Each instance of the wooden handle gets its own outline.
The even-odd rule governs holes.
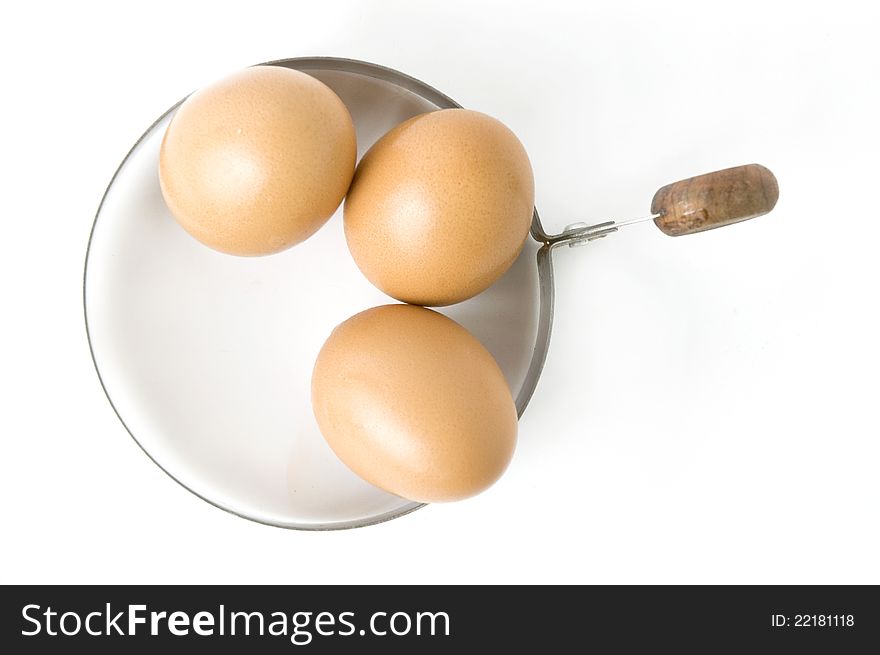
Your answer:
[[[752,164],[731,168],[683,180],[663,187],[657,191],[652,201],[651,212],[659,215],[654,221],[658,228],[669,236],[686,235],[728,225],[766,214],[774,208],[779,194],[776,178],[770,170],[758,164]]]

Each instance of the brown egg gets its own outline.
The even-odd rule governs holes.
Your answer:
[[[417,116],[392,129],[369,150],[359,165],[344,207],[345,233],[350,250],[359,268],[374,285],[393,297],[406,302],[430,306],[447,305],[462,301],[486,289],[508,269],[520,252],[529,231],[534,207],[534,180],[527,154],[516,136],[499,121],[478,112],[461,109],[448,109]]]
[[[516,443],[517,417],[515,406],[503,375],[493,357],[472,334],[452,320],[429,309],[408,305],[386,305],[362,312],[340,324],[329,337],[318,356],[312,378],[312,405],[321,432],[338,457],[359,476],[384,490],[415,501],[430,502],[458,500],[479,493],[499,478],[511,459]]]
[[[168,126],[161,148],[159,170],[162,193],[171,212],[183,228],[201,242],[217,250],[236,255],[262,255],[277,252],[302,241],[319,229],[337,209],[351,183],[356,159],[356,134],[349,112],[336,94],[327,86],[305,73],[277,66],[256,66],[236,73],[198,91],[185,100]]]

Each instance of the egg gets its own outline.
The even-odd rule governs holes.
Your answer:
[[[312,375],[312,406],[321,432],[336,455],[355,473],[379,488],[408,499],[423,502],[453,501],[469,497],[487,488],[501,476],[514,454],[518,415],[502,371],[486,348],[462,326],[433,310],[410,305],[387,305],[365,310],[337,326],[320,350]]]
[[[182,103],[167,128],[160,150],[159,177],[162,193],[173,216],[186,231],[207,246],[233,255],[265,255],[283,250],[308,238],[334,214],[349,188],[356,162],[356,136],[351,116],[340,98],[326,85],[305,73],[277,66],[256,66],[237,72],[192,94]]]
[[[376,287],[400,301],[429,306],[449,305],[474,296],[495,282],[515,261],[527,238],[534,209],[534,178],[526,151],[515,135],[499,121],[479,112],[462,109],[447,109],[419,115],[398,125],[374,144],[359,164],[344,206],[344,227],[348,246],[359,268]]]

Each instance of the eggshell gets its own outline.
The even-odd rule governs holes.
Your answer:
[[[529,231],[534,208],[534,178],[526,151],[515,135],[499,121],[482,113],[461,109],[448,109],[417,116],[397,126],[375,143],[359,164],[344,207],[345,234],[352,254],[361,271],[376,286],[399,301],[438,307],[462,301],[487,288],[509,268],[520,252]]]
[[[280,251],[309,237],[329,219],[341,202],[352,180],[356,158],[355,130],[348,110],[332,89],[305,73],[277,66],[256,66],[236,73],[191,95],[183,102],[168,127],[161,147],[159,172],[162,192],[171,212],[183,228],[201,242],[217,250],[236,255],[262,255]]]
[[[384,490],[417,502],[455,501],[475,494],[490,486],[506,469],[515,448],[518,415],[506,381],[495,360],[476,338],[451,319],[429,309],[408,305],[385,305],[362,312],[340,324],[329,337],[318,356],[312,378],[312,406],[321,432],[338,457],[359,476]]]

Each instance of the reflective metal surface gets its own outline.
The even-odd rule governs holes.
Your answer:
[[[207,502],[244,518],[286,528],[312,530],[343,529],[370,525],[401,516],[423,506],[419,503],[403,502],[392,510],[372,513],[352,519],[319,520],[307,522],[275,519],[255,512],[239,509],[225,501],[223,493],[219,496],[199,491],[171,471],[157,454],[140,439],[123,414],[114,398],[118,398],[99,365],[101,358],[96,356],[95,334],[90,323],[90,288],[89,263],[95,244],[96,229],[110,191],[121,172],[145,139],[167,120],[180,103],[178,102],[157,120],[135,144],[112,179],[98,210],[87,250],[84,278],[84,306],[87,332],[93,359],[99,378],[110,403],[125,428],[147,455],[164,471],[183,486]],[[556,236],[546,235],[536,210],[531,228],[531,235],[540,246],[536,251],[538,314],[536,336],[529,360],[527,342],[522,344],[523,371],[527,360],[528,367],[515,398],[518,415],[522,415],[534,392],[546,359],[552,327],[554,295],[551,253],[556,246],[601,236],[615,228],[605,225],[568,231]],[[305,71],[350,73],[388,82],[422,98],[441,109],[460,106],[444,94],[416,79],[394,70],[361,61],[324,57],[318,58],[286,59],[267,63]],[[525,280],[531,290],[535,281],[525,278],[516,278]]]

